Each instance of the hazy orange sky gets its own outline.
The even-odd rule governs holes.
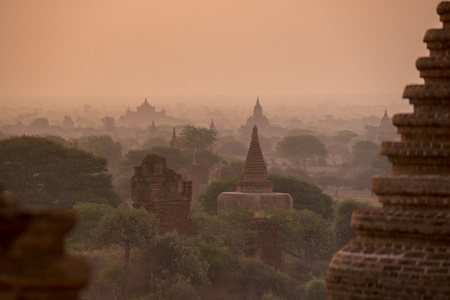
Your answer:
[[[416,57],[427,55],[426,46],[422,41],[426,29],[440,27],[435,8],[440,1],[426,0],[175,0],[0,0],[0,96],[23,95],[155,95],[273,94],[277,95],[345,93],[401,93],[405,84],[422,82],[415,67]]]

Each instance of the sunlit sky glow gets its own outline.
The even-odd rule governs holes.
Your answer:
[[[375,1],[353,0],[257,0],[126,0],[66,0],[2,0],[0,6],[0,96],[29,95],[166,95],[276,94],[281,95],[339,93],[401,93],[405,84],[422,82],[415,67],[416,58],[427,54],[426,46],[422,41],[425,30],[440,27],[436,7],[440,0],[379,0]]]

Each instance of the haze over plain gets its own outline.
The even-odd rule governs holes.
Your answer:
[[[294,0],[275,1],[271,0],[214,0],[170,1],[166,0],[94,1],[69,1],[49,0],[31,1],[0,1],[0,101],[6,101],[11,96],[100,95],[106,96],[199,95],[271,95],[356,94],[396,94],[400,99],[404,84],[422,82],[414,65],[415,58],[428,54],[423,42],[424,28],[440,27],[435,10],[438,0],[379,0],[375,1],[345,0],[300,1]]]

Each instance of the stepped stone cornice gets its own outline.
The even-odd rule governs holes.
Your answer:
[[[426,32],[424,40],[430,52],[429,57],[419,58],[415,63],[425,84],[409,85],[405,87],[403,97],[408,99],[414,107],[414,113],[395,115],[392,120],[401,135],[401,141],[386,141],[382,143],[381,154],[386,155],[393,166],[393,174],[375,176],[372,180],[372,187],[382,206],[359,209],[353,212],[351,224],[357,234],[357,238],[351,241],[334,255],[327,272],[327,299],[448,299],[450,295],[450,2],[442,2],[437,9],[440,19],[444,23],[442,29],[431,29]]]

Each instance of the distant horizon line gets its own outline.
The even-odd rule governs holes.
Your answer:
[[[148,95],[128,94],[115,95],[99,94],[62,94],[40,95],[0,95],[0,98],[13,97],[17,97],[21,98],[28,97],[145,97],[177,97],[181,96],[185,97],[187,96],[191,97],[200,96],[204,97],[211,96],[250,96],[254,97],[263,96],[312,96],[345,95],[395,95],[399,92],[333,92],[329,92],[327,93],[307,93],[285,94],[245,94],[152,94]]]

